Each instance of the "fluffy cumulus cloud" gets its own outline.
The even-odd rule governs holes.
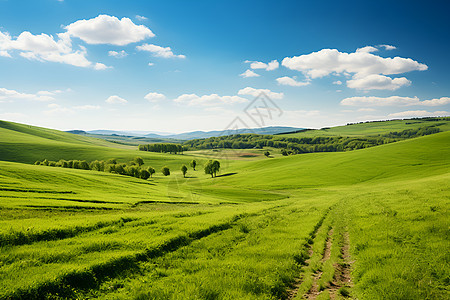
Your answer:
[[[395,46],[384,44],[378,46],[381,47],[388,51],[393,50],[397,49],[396,48]]]
[[[347,81],[347,87],[354,89],[365,90],[396,90],[404,86],[408,86],[412,83],[408,79],[404,77],[396,78],[391,78],[383,75],[375,74],[365,76],[361,78],[355,77],[352,79]]]
[[[260,75],[249,69],[248,69],[243,73],[238,76],[240,76],[245,78],[254,77],[259,77]]]
[[[86,58],[87,52],[85,47],[80,46],[78,50],[73,50],[71,38],[67,33],[59,33],[56,38],[51,35],[44,34],[34,35],[26,30],[20,34],[16,39],[12,38],[9,34],[0,32],[0,50],[3,51],[10,57],[10,51],[19,51],[19,55],[27,59],[31,60],[55,62],[67,64],[79,67],[90,67],[99,70],[107,69],[108,67],[100,63],[93,63]]]
[[[148,19],[148,18],[144,16],[136,15],[135,18],[140,21],[144,21]]]
[[[186,104],[192,106],[200,105],[201,106],[215,105],[222,104],[226,104],[243,103],[248,101],[247,99],[237,96],[219,96],[218,94],[214,94],[199,96],[195,94],[183,94],[176,98],[174,102],[182,104]]]
[[[372,46],[364,46],[366,47],[359,48],[355,51],[358,52],[362,52],[369,53],[378,51],[378,49]]]
[[[420,101],[419,97],[410,97],[394,96],[386,97],[364,96],[358,96],[356,97],[352,97],[346,98],[341,101],[341,105],[352,106],[409,106],[413,105],[430,106],[438,106],[450,104],[450,97],[443,97],[435,99]]]
[[[128,54],[123,50],[119,51],[110,51],[109,50],[108,55],[116,58],[122,58],[127,56]]]
[[[11,90],[4,88],[0,88],[0,101],[10,101],[23,99],[27,100],[44,101],[51,101],[56,99],[53,97],[57,92],[44,91],[40,91],[34,94],[24,93],[13,90]]]
[[[442,98],[438,98],[429,100],[425,100],[421,102],[421,105],[428,106],[437,106],[450,104],[450,97],[440,97]]]
[[[144,44],[140,46],[135,47],[140,51],[146,51],[151,53],[155,56],[157,57],[168,58],[185,58],[185,55],[175,55],[172,51],[170,47],[163,47],[152,44]]]
[[[428,66],[408,58],[395,57],[391,58],[386,58],[373,54],[378,49],[371,46],[367,46],[359,49],[352,53],[341,52],[336,49],[323,49],[317,52],[298,56],[283,58],[282,65],[290,69],[299,71],[309,78],[320,78],[331,74],[336,75],[352,75],[353,77],[347,87],[353,88],[370,90],[371,89],[381,89],[394,90],[403,86],[409,85],[410,81],[403,77],[394,79],[386,76],[400,74],[412,71],[420,71],[427,70]],[[387,50],[394,46],[383,45]]]
[[[250,63],[250,68],[253,69],[263,69],[267,71],[271,71],[277,69],[279,66],[279,62],[276,60],[272,60],[271,62],[267,63],[265,63],[257,61],[248,61],[247,59],[246,63]]]
[[[89,44],[108,44],[122,46],[141,41],[147,38],[156,36],[150,29],[143,25],[137,25],[132,22],[131,19],[125,17],[119,20],[116,16],[100,15],[94,18],[86,20],[79,20],[65,27],[65,28],[70,36],[79,38]]]
[[[285,77],[281,77],[276,79],[276,80],[280,85],[297,86],[305,86],[310,84],[310,80],[302,82],[297,81],[293,78],[286,76]]]
[[[105,102],[109,104],[126,104],[128,101],[116,95],[114,95],[109,97],[108,97]]]
[[[406,111],[394,113],[389,114],[388,116],[392,118],[403,118],[420,117],[424,117],[443,116],[448,116],[450,113],[447,111],[438,111],[430,112],[423,110],[414,110],[409,111]]]
[[[271,90],[267,89],[256,89],[251,87],[247,87],[238,91],[238,95],[246,95],[254,97],[256,97],[263,93],[272,99],[281,99],[285,96],[284,95],[283,93],[272,92]]]
[[[150,102],[158,102],[158,101],[166,99],[166,96],[162,94],[154,92],[151,92],[144,96],[144,99],[148,100]]]
[[[290,69],[300,71],[312,78],[318,78],[326,76],[332,73],[338,74],[349,73],[353,73],[362,77],[365,75],[377,74],[388,75],[399,74],[411,71],[418,70],[422,71],[428,68],[425,64],[420,63],[409,58],[393,57],[395,58],[385,58],[366,52],[361,52],[347,53],[341,52],[336,49],[323,49],[319,51],[304,55],[284,58],[281,64]]]

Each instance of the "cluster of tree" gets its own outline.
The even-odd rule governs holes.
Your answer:
[[[156,143],[152,144],[140,144],[138,147],[139,151],[159,152],[162,153],[171,153],[175,154],[179,153],[183,153],[184,149],[182,145],[178,144],[166,143]]]
[[[420,127],[422,128],[404,130],[399,132],[392,132],[385,134],[381,135],[384,137],[393,138],[398,138],[405,139],[415,137],[428,135],[440,132],[440,129],[434,126],[428,126],[426,127]]]
[[[118,163],[116,159],[110,159],[105,161],[101,160],[96,160],[89,163],[84,160],[68,160],[50,161],[46,159],[42,161],[36,161],[34,165],[41,165],[57,167],[70,168],[88,170],[102,171],[106,172],[135,177],[137,178],[146,179],[150,178],[156,172],[154,168],[150,166],[145,168],[141,166],[145,163],[141,157],[137,157],[133,160],[126,164],[124,163]]]
[[[217,172],[219,172],[220,168],[220,162],[216,160],[209,160],[205,165],[204,169],[205,173],[205,174],[209,174],[212,176],[210,177],[215,177]]]
[[[123,163],[118,163],[116,159],[110,159],[106,161],[100,160],[96,160],[89,163],[84,160],[68,160],[50,161],[46,159],[42,161],[36,161],[34,165],[40,165],[56,167],[70,168],[79,169],[100,171],[135,177],[137,178],[146,179],[150,178],[156,172],[154,168],[150,166],[145,168],[141,166],[145,165],[142,157],[137,157],[132,161],[127,164]],[[165,176],[170,176],[170,171],[169,167],[165,166],[161,169],[161,173]],[[182,165],[181,171],[185,178],[188,169],[186,165]],[[220,170],[220,163],[216,161],[214,168],[214,174]],[[193,160],[189,163],[194,170],[197,165],[197,160]]]
[[[270,147],[283,149],[282,154],[286,155],[317,152],[328,152],[347,151],[365,148],[394,142],[403,139],[421,136],[439,132],[439,129],[433,126],[428,126],[415,129],[409,129],[399,132],[393,132],[386,134],[374,136],[360,137],[323,136],[311,137],[303,137],[299,138],[270,135],[244,134],[238,134],[234,135],[191,140],[184,143],[185,147],[190,150],[203,149],[229,148],[232,149],[244,149]]]

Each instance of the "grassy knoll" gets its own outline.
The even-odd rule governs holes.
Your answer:
[[[115,299],[276,299],[330,298],[379,299],[448,299],[449,258],[448,243],[450,188],[450,131],[435,134],[366,149],[335,153],[316,153],[282,157],[264,158],[259,150],[252,150],[256,157],[229,156],[230,160],[222,160],[221,176],[213,178],[203,173],[202,164],[218,152],[202,152],[180,155],[138,152],[147,165],[172,167],[173,173],[165,178],[158,169],[153,179],[145,180],[101,172],[29,165],[25,153],[16,163],[11,155],[0,162],[0,299],[84,298]],[[53,150],[55,156],[64,154],[64,147],[74,146],[87,159],[123,158],[125,162],[137,155],[135,150],[99,144],[90,140],[56,140],[32,134],[19,142],[25,145],[37,144]],[[185,179],[179,170],[182,163],[187,164],[193,157],[200,161],[196,171],[189,169]],[[9,130],[9,141],[0,140],[0,150],[18,142]],[[61,156],[50,159],[81,159]]]
[[[369,136],[381,134],[384,134],[395,131],[400,131],[408,129],[416,129],[422,127],[435,125],[442,131],[450,131],[450,117],[443,117],[438,120],[434,120],[437,118],[430,118],[401,120],[397,120],[374,122],[360,123],[321,129],[317,130],[309,130],[296,133],[285,134],[279,135],[286,137],[295,137],[299,138],[304,137],[327,136],[343,136],[356,137]]]

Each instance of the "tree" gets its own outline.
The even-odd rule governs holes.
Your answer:
[[[267,157],[271,156],[270,155],[270,153],[271,152],[268,151],[264,152],[264,155]]]
[[[144,163],[143,159],[140,157],[136,157],[135,156],[134,161],[138,166],[142,166]]]
[[[193,169],[195,172],[195,168],[197,164],[197,162],[195,159],[191,161],[190,165]]]
[[[216,160],[214,160],[212,165],[213,169],[214,175],[216,178],[216,173],[219,172],[220,168],[220,162]]]
[[[155,173],[155,169],[153,167],[149,166],[147,169],[148,173],[149,171],[150,176],[151,178],[154,173]]]
[[[163,167],[162,170],[163,175],[166,176],[170,175],[170,171],[168,167]]]
[[[182,174],[183,172],[183,176],[184,178],[186,174],[188,169],[186,166],[187,165],[183,165],[181,168]]]
[[[212,176],[210,177],[215,177],[217,172],[219,172],[220,168],[220,162],[216,160],[209,160],[206,164],[204,170],[205,170],[205,174],[209,174]]]
[[[283,156],[287,156],[288,155],[288,151],[287,153],[286,149],[282,149],[281,152],[281,153]]]
[[[150,177],[150,173],[146,170],[141,170],[140,173],[140,178],[145,180],[149,178]]]
[[[40,165],[41,163],[39,160],[35,162],[35,165]]]
[[[106,162],[106,164],[117,164],[117,160],[115,159],[108,159]]]

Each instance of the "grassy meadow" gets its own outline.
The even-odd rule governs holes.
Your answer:
[[[450,162],[450,121],[439,122],[440,133],[360,150],[280,156],[279,150],[270,149],[271,157],[264,157],[264,149],[194,151],[176,155],[137,151],[137,147],[41,128],[0,121],[0,299],[444,299],[449,298],[450,258],[449,244]],[[140,155],[145,165],[155,167],[156,173],[147,180],[103,172],[32,165],[37,160],[81,159],[90,161],[114,158],[122,162],[127,162]],[[402,130],[431,121],[399,120],[395,121],[368,123],[297,133],[291,135],[369,135]],[[213,178],[203,172],[203,165],[212,157],[221,161],[220,175]],[[199,161],[195,171],[190,166],[185,179],[179,168],[193,159]],[[171,176],[163,176],[160,170],[164,165],[170,168]]]

